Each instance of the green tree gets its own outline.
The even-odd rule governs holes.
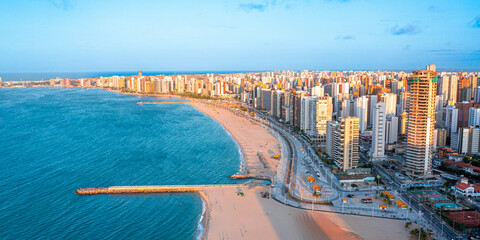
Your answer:
[[[405,224],[405,229],[409,229],[412,223],[412,222],[407,221]]]

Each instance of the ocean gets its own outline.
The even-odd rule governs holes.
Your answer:
[[[73,193],[77,188],[131,185],[168,185],[234,183],[237,181],[226,178],[239,170],[240,156],[237,144],[219,123],[189,105],[178,104],[170,105],[136,105],[140,101],[172,101],[172,99],[163,99],[126,95],[99,89],[61,88],[27,88],[23,89],[0,89],[0,203],[0,239],[193,239],[199,234],[198,227],[202,212],[202,199],[194,194],[108,195],[82,196]]]

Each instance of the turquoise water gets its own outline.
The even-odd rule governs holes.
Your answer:
[[[79,196],[73,193],[77,188],[122,185],[204,184],[209,183],[230,183],[228,176],[239,170],[239,153],[236,144],[219,123],[189,105],[137,105],[137,101],[171,101],[171,99],[157,99],[127,95],[95,89],[28,88],[24,89],[0,89],[0,223],[0,239],[190,239],[194,237],[202,210],[201,198],[192,194],[116,195]]]

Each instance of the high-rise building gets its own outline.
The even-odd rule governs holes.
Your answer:
[[[368,102],[368,98],[367,96],[363,96],[356,99],[355,100],[355,104],[354,109],[355,117],[359,118],[359,129],[362,134],[366,129],[367,128]]]
[[[451,136],[452,134],[457,132],[458,124],[458,109],[454,108],[456,107],[452,105],[447,105],[444,110],[445,114],[445,122],[444,120],[445,125],[444,126],[448,128],[448,136]]]
[[[437,134],[437,146],[446,146],[447,132],[448,130],[445,128],[438,128],[437,130],[436,128]]]
[[[369,99],[370,105],[369,110],[368,125],[372,127],[373,125],[374,118],[375,112],[375,106],[377,102],[378,98],[378,96],[376,95],[369,95]]]
[[[470,133],[469,128],[459,128],[458,131],[458,153],[461,154],[466,154],[468,153],[469,143],[469,138],[470,140],[469,133]]]
[[[396,94],[392,93],[386,93],[381,96],[381,101],[386,103],[386,114],[389,115],[396,115],[396,110],[397,98]]]
[[[397,142],[398,138],[398,117],[397,117],[393,115],[388,115],[387,118],[386,125],[385,130],[386,128],[386,140],[387,144],[392,144]]]
[[[384,160],[385,158],[385,138],[386,130],[385,132],[386,122],[386,103],[382,102],[375,103],[375,117],[373,121],[373,129],[372,144],[371,155],[373,161]]]
[[[473,155],[475,154],[479,154],[480,150],[480,128],[476,128],[470,127],[470,131],[469,136],[470,137],[469,142],[469,154]]]
[[[329,121],[327,124],[327,132],[326,139],[327,137],[326,144],[326,153],[331,157],[329,158],[335,159],[334,153],[335,151],[335,133],[337,128],[340,128],[340,124],[336,121]]]
[[[476,87],[475,89],[474,87],[474,93],[473,97],[474,99],[474,103],[480,103],[480,87]]]
[[[269,89],[262,89],[261,92],[261,105],[262,109],[263,109],[270,112],[271,111],[272,103],[272,91]]]
[[[450,103],[450,100],[453,104],[457,102],[457,98],[458,80],[458,76],[456,75],[451,75],[449,79],[449,92],[448,99],[447,99]]]
[[[333,109],[332,98],[330,97],[319,97],[316,101],[316,112],[315,110],[316,118],[316,138],[320,148],[324,151],[325,151],[326,147],[327,127],[327,123],[332,120]]]
[[[450,77],[448,76],[443,76],[438,78],[437,86],[438,90],[438,95],[440,95],[444,105],[448,100],[449,98],[449,91],[450,81]]]
[[[316,107],[316,97],[308,96],[310,97],[302,97],[301,100],[301,112],[300,129],[309,135],[314,135],[316,130],[316,113],[315,115]]]
[[[406,134],[406,129],[408,118],[408,116],[406,112],[403,112],[400,117],[399,130],[399,134],[404,135]]]
[[[469,111],[469,115],[468,126],[476,127],[480,127],[480,108],[470,108]]]
[[[292,100],[293,100],[293,104],[292,102],[291,107],[293,106],[292,113],[292,124],[297,127],[300,128],[301,120],[301,101],[302,97],[304,97],[306,93],[302,91],[297,91]]]
[[[455,106],[458,110],[458,127],[468,127],[469,113],[469,109],[475,106],[474,105],[474,104],[470,102],[466,102],[459,102],[455,104]]]
[[[406,173],[416,176],[424,176],[432,173],[433,141],[435,122],[435,103],[436,89],[437,73],[429,70],[418,70],[413,72],[413,76],[408,79],[408,90],[407,111],[408,115],[407,130],[406,159]]]
[[[359,119],[354,117],[349,117],[345,118],[341,118],[340,127],[336,128],[334,136],[335,140],[334,154],[335,160],[342,168],[343,171],[356,168],[358,166],[359,154],[358,150],[359,144]]]
[[[342,105],[341,117],[345,118],[346,117],[355,116],[355,102],[351,100],[347,99],[343,99],[341,107]]]

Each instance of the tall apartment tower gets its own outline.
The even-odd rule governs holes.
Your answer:
[[[433,71],[425,70],[418,70],[413,72],[413,76],[408,79],[408,93],[407,108],[408,120],[407,125],[406,164],[406,172],[415,176],[424,176],[432,173],[432,156],[433,152],[435,120],[435,104],[437,73]]]
[[[375,116],[373,120],[373,131],[372,146],[371,153],[373,161],[384,160],[385,158],[385,142],[386,128],[385,130],[386,124],[386,102],[379,102],[375,104]]]
[[[326,150],[327,130],[327,123],[332,120],[333,109],[332,98],[327,96],[328,97],[321,97],[317,98],[316,103],[316,112],[315,110],[316,118],[316,134],[319,142],[320,148],[324,151]]]
[[[335,151],[335,133],[337,128],[340,128],[340,124],[336,121],[329,121],[327,124],[326,146],[326,150],[327,156],[328,154],[331,159],[335,159],[334,153]]]
[[[335,161],[336,161],[342,165],[342,170],[344,171],[358,167],[359,155],[359,119],[354,117],[341,118],[340,127],[335,130],[334,139],[335,137],[334,157]]]

